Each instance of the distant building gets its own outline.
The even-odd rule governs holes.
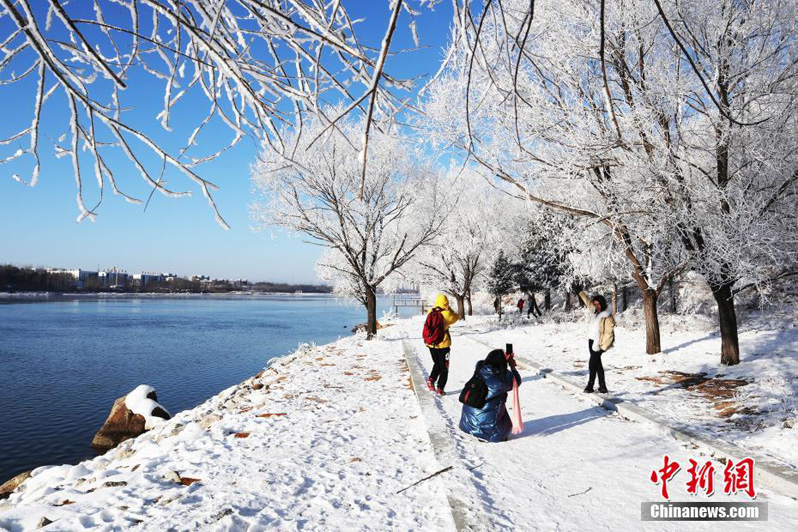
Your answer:
[[[157,286],[161,284],[165,279],[163,274],[158,272],[144,272],[137,274],[133,274],[133,283],[136,287],[143,288],[150,286]]]
[[[108,270],[98,272],[98,276],[99,286],[103,288],[114,288],[112,289],[124,288],[127,286],[129,279],[129,275],[124,271],[114,267]]]
[[[48,274],[61,274],[70,276],[72,279],[70,286],[78,289],[91,288],[96,288],[99,284],[99,279],[98,272],[94,271],[78,269],[70,269],[50,268],[46,270]]]

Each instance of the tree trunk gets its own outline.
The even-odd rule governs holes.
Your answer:
[[[721,365],[734,365],[739,364],[739,348],[737,322],[731,282],[724,282],[720,284],[710,285],[718,307],[722,344],[721,355]],[[730,164],[730,147],[727,122],[719,122],[715,131],[717,144],[716,149],[716,185],[720,191],[725,192],[731,177],[729,170]],[[730,88],[732,84],[730,77],[730,65],[726,59],[717,68],[717,84],[720,104],[723,109],[729,110]],[[726,194],[722,193],[720,203],[721,211],[726,215],[730,214],[731,207]],[[728,271],[727,265],[721,263],[721,272]],[[724,275],[725,280],[730,278]]]
[[[721,348],[721,364],[726,365],[735,365],[740,363],[737,320],[734,299],[731,290],[732,286],[731,282],[719,285],[711,286],[713,294],[718,307],[722,345]]]
[[[566,311],[570,311],[572,310],[570,294],[570,290],[566,290],[565,293],[565,301],[564,310]]]
[[[642,289],[643,301],[643,307],[645,316],[646,328],[646,352],[649,354],[655,354],[661,351],[660,331],[658,319],[657,306],[657,295],[655,291],[650,289]]]
[[[617,315],[618,302],[618,288],[617,283],[613,283],[612,298],[612,313],[613,315]]]
[[[628,287],[624,285],[621,292],[622,296],[622,311],[626,311],[628,307]]]
[[[551,293],[549,289],[546,289],[544,295],[544,311],[549,312],[551,308]]]
[[[466,295],[467,311],[468,316],[473,316],[473,309],[471,295],[470,289]]]
[[[457,309],[458,315],[461,320],[465,318],[465,294],[454,294],[457,304]]]
[[[366,327],[367,339],[371,340],[376,335],[377,329],[376,304],[376,291],[373,287],[366,286],[366,298],[367,320]]]
[[[677,305],[675,287],[675,283],[672,276],[668,281],[669,288],[670,304],[670,310],[673,315],[677,312]]]

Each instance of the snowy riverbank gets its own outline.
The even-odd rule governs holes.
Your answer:
[[[435,401],[435,411],[422,411],[410,385],[403,340],[428,372],[430,362],[418,337],[421,317],[394,321],[373,343],[354,336],[320,347],[305,346],[293,354],[273,361],[254,388],[252,380],[227,389],[196,408],[179,413],[169,422],[95,459],[80,464],[39,468],[9,500],[0,502],[0,530],[34,530],[41,522],[52,521],[47,530],[99,529],[114,530],[139,525],[138,529],[285,530],[413,529],[450,530],[455,526],[449,504],[452,497],[465,503],[472,525],[486,529],[640,529],[640,502],[659,500],[659,488],[647,478],[667,454],[685,464],[702,453],[649,425],[629,421],[601,409],[522,368],[525,433],[504,444],[484,445],[458,431],[459,407],[456,396],[477,360],[487,353],[482,341],[499,346],[511,341],[519,355],[581,380],[584,361],[584,322],[496,322],[494,318],[476,317],[455,326],[449,395]],[[782,410],[758,408],[767,390],[786,398],[795,397],[795,389],[779,389],[772,383],[776,373],[791,387],[797,375],[796,331],[791,315],[748,320],[741,333],[743,364],[726,372],[717,367],[719,339],[710,334],[711,323],[676,317],[663,319],[663,355],[645,356],[641,331],[632,314],[621,319],[616,344],[605,360],[611,392],[643,403],[676,420],[690,423],[794,465],[796,430],[781,421]],[[661,383],[667,370],[754,381],[735,390],[753,388],[732,398],[736,412],[723,418],[700,387]],[[798,528],[798,502],[759,486],[757,500],[769,503],[769,529],[788,530]],[[444,460],[434,451],[427,429],[436,424],[451,450]],[[717,530],[718,523],[660,523],[656,530]],[[685,494],[683,480],[671,486],[675,500],[707,500]],[[722,494],[722,479],[715,479],[720,486],[712,501],[747,500]],[[402,491],[416,482],[451,465],[449,471]],[[721,524],[724,530],[748,529],[743,523]]]

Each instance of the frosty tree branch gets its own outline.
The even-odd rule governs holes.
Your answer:
[[[227,227],[211,195],[216,186],[192,168],[215,159],[248,136],[290,160],[294,149],[283,141],[284,130],[301,126],[306,115],[316,115],[329,122],[321,110],[324,99],[349,104],[346,112],[365,113],[364,131],[356,134],[366,144],[373,122],[386,120],[405,104],[400,93],[410,85],[389,75],[386,68],[390,45],[403,9],[409,11],[408,0],[395,1],[382,45],[377,51],[362,45],[343,3],[294,0],[94,0],[91,11],[61,0],[46,0],[46,21],[28,0],[0,0],[0,21],[8,32],[0,37],[0,83],[5,86],[23,83],[35,77],[36,91],[30,91],[33,119],[7,138],[0,147],[29,137],[29,146],[5,156],[0,152],[0,164],[14,164],[17,169],[26,156],[31,158],[30,180],[15,174],[16,180],[34,187],[41,172],[42,128],[63,127],[69,146],[88,147],[74,156],[99,170],[98,186],[107,179],[113,191],[132,201],[139,201],[119,187],[131,185],[114,178],[112,172],[121,177],[127,164],[151,187],[167,196],[188,196],[188,192],[171,192],[160,172],[160,162],[194,182],[202,191],[221,226]],[[130,92],[142,79],[162,85],[163,105],[156,117],[160,127],[142,128],[141,104]],[[62,122],[53,95],[75,102],[78,118]],[[209,103],[208,114],[196,117],[181,107],[200,98]],[[183,147],[173,152],[166,140],[187,130]],[[80,219],[97,215],[79,201]],[[211,139],[205,152],[198,151],[199,141]],[[76,176],[79,198],[86,182]],[[220,126],[230,132],[229,140],[218,134]],[[171,118],[176,109],[182,113],[178,124]],[[53,143],[55,151],[66,151],[58,141]],[[421,6],[434,4],[428,0],[416,0]],[[110,154],[121,153],[127,163]],[[186,128],[185,117],[194,122]]]

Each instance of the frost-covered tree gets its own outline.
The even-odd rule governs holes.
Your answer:
[[[461,318],[471,314],[470,297],[472,290],[501,247],[510,240],[512,232],[509,228],[511,221],[506,210],[507,198],[479,176],[470,172],[457,169],[450,171],[440,185],[445,192],[445,197],[450,208],[448,215],[443,219],[440,233],[434,244],[421,248],[406,275],[414,281],[450,294],[456,301],[458,313]]]
[[[577,229],[574,218],[548,210],[536,208],[533,216],[527,221],[521,242],[516,251],[516,281],[520,290],[534,296],[533,292],[542,291],[544,295],[544,310],[550,310],[551,292],[568,286],[574,278],[568,255],[573,252],[571,233]]]
[[[383,120],[405,105],[411,83],[392,76],[386,67],[397,28],[408,25],[416,41],[415,20],[421,9],[435,4],[439,0],[396,0],[385,3],[388,18],[381,44],[362,42],[356,21],[343,1],[287,0],[44,0],[0,0],[0,100],[30,107],[30,118],[22,123],[12,121],[0,127],[0,165],[12,163],[13,178],[33,187],[38,181],[44,150],[54,149],[56,155],[71,158],[78,195],[79,219],[96,217],[96,206],[84,204],[83,193],[86,174],[93,174],[101,195],[105,186],[134,204],[142,201],[124,192],[123,182],[139,174],[148,186],[167,196],[183,196],[165,182],[171,171],[192,180],[206,197],[222,226],[228,226],[219,214],[211,194],[217,187],[197,171],[199,167],[249,136],[284,155],[289,146],[281,134],[286,123],[301,129],[304,115],[311,114],[331,128],[340,117],[323,111],[328,102],[342,103],[341,115],[352,112],[366,118],[350,140],[363,150],[372,130],[383,128]],[[150,100],[162,101],[161,110],[152,121],[141,115],[141,108],[150,109]],[[206,148],[201,151],[196,147],[201,140]],[[226,139],[220,128],[229,131]]]
[[[668,145],[680,99],[663,89],[663,97],[649,102],[647,92],[623,88],[630,76],[644,84],[663,83],[664,88],[671,87],[665,75],[680,77],[666,70],[675,58],[663,26],[650,22],[657,15],[654,6],[640,1],[617,2],[608,16],[596,16],[597,6],[586,0],[570,0],[548,4],[532,17],[529,3],[518,0],[488,3],[476,17],[463,17],[453,38],[447,67],[429,87],[426,110],[432,138],[441,146],[453,146],[461,150],[492,179],[504,180],[520,198],[580,218],[584,236],[595,233],[590,247],[610,238],[618,242],[630,275],[641,289],[647,321],[647,352],[655,353],[661,350],[656,310],[657,296],[670,278],[685,268],[685,263],[671,248],[673,242],[660,238],[664,230],[650,211],[660,197],[659,178],[673,162],[666,149],[652,149]],[[606,58],[622,57],[631,70],[613,70]],[[613,38],[606,37],[605,21],[613,32]],[[658,127],[663,116],[666,128]]]
[[[687,267],[702,273],[711,285],[719,309],[723,365],[740,361],[733,294],[743,286],[763,286],[795,263],[796,201],[795,128],[798,7],[793,1],[745,2],[734,0],[621,0],[614,2],[575,0],[544,4],[514,0],[499,0],[482,4],[461,0],[447,66],[430,88],[431,102],[427,110],[442,142],[459,147],[488,172],[517,187],[521,196],[601,225],[614,237],[641,292],[647,320],[647,351],[660,350],[655,306],[664,286]]]
[[[501,318],[503,309],[502,298],[513,291],[517,288],[515,277],[516,273],[516,266],[505,253],[501,249],[491,264],[486,283],[490,294],[497,298],[499,302],[498,307],[499,318]]]
[[[678,90],[685,103],[679,134],[684,141],[671,148],[670,155],[679,165],[668,179],[661,199],[662,207],[656,210],[663,226],[673,227],[690,257],[691,268],[705,277],[717,303],[722,341],[721,364],[736,364],[740,362],[734,294],[743,287],[767,288],[770,280],[796,267],[798,223],[798,136],[798,41],[798,5],[793,1],[749,2],[719,0],[712,2],[663,2],[658,5],[660,19],[666,24],[680,51],[677,68],[695,69],[695,75],[683,78]]]
[[[411,143],[395,131],[374,131],[368,149],[370,162],[362,185],[362,153],[350,144],[349,137],[363,127],[362,121],[344,117],[334,129],[316,119],[307,120],[301,134],[295,132],[286,139],[292,143],[293,159],[289,161],[267,148],[263,152],[263,157],[253,168],[253,182],[258,198],[253,206],[253,217],[264,226],[275,226],[309,237],[312,242],[328,248],[317,267],[322,277],[333,282],[337,291],[355,297],[367,310],[367,333],[370,338],[376,333],[376,290],[394,273],[412,259],[417,250],[433,241],[446,214],[442,193],[435,175],[429,168],[421,165]]]

